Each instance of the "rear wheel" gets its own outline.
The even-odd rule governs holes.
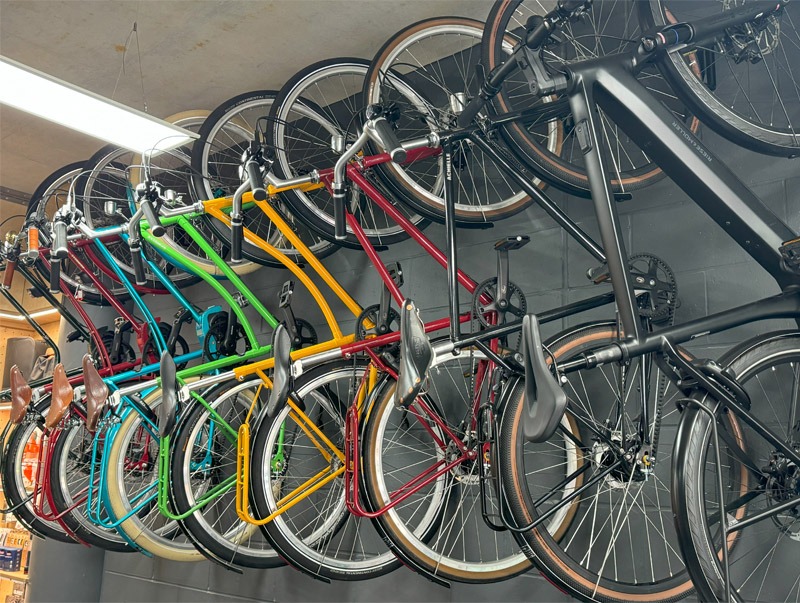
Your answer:
[[[262,568],[277,567],[285,564],[256,525],[242,521],[235,510],[238,428],[243,424],[254,399],[258,399],[256,413],[261,404],[261,396],[266,401],[270,391],[259,378],[245,383],[222,384],[204,395],[215,415],[198,402],[189,413],[171,443],[171,498],[176,514],[190,513],[182,522],[182,526],[191,533],[196,542],[221,560],[245,567]],[[207,504],[191,512],[209,491],[216,488],[221,488]]]
[[[343,464],[339,455],[344,453],[345,419],[346,409],[354,400],[366,368],[365,364],[351,361],[337,361],[317,368],[304,375],[296,388],[303,405],[303,415],[286,406],[271,420],[265,420],[258,428],[253,443],[251,464],[252,500],[258,517],[267,518],[270,514],[279,513],[263,529],[279,552],[294,566],[315,577],[339,580],[361,580],[385,574],[399,567],[399,562],[367,518],[351,514],[347,507]]]
[[[573,441],[582,455],[582,492],[567,529],[554,533],[539,526],[518,533],[519,543],[553,584],[584,601],[675,601],[691,593],[694,588],[681,556],[670,503],[669,473],[675,426],[679,414],[674,402],[682,396],[647,356],[633,361],[626,367],[610,365],[568,373],[564,388],[568,396],[568,411],[579,428]],[[516,526],[523,528],[558,508],[564,489],[553,489],[551,498],[545,496],[556,483],[544,484],[528,479],[537,457],[528,455],[529,449],[543,446],[526,441],[523,434],[524,415],[527,411],[522,384],[505,391],[505,407],[500,428],[499,449],[500,469],[509,510]],[[545,344],[557,362],[567,361],[617,340],[617,329],[613,324],[582,326]],[[641,393],[648,392],[648,422],[643,421]],[[550,440],[560,442],[565,435],[560,428]]]
[[[732,434],[727,424],[718,423],[720,464],[724,489],[722,494],[729,527],[734,527],[761,513],[767,514],[762,520],[727,535],[732,599],[738,601],[800,601],[800,566],[797,562],[800,551],[800,468],[778,451],[774,442],[769,442],[739,417],[741,432]],[[726,601],[720,551],[723,540],[720,525],[719,473],[716,465],[711,420],[707,414],[690,405],[683,413],[677,438],[673,487],[676,516],[683,552],[702,601]],[[750,398],[750,414],[775,434],[777,441],[800,453],[800,335],[796,330],[766,335],[741,345],[718,361],[722,367],[730,367]],[[725,408],[722,416],[741,416],[737,410]],[[712,409],[716,403],[707,397],[699,401]],[[737,451],[732,442],[740,444]]]
[[[412,567],[439,578],[468,583],[484,583],[508,579],[529,569],[532,565],[509,531],[494,531],[483,518],[484,509],[494,524],[500,524],[501,504],[497,494],[497,475],[490,445],[482,433],[488,427],[475,416],[474,408],[492,403],[492,375],[486,355],[478,351],[462,350],[462,354],[437,356],[428,374],[426,390],[406,410],[395,405],[393,384],[382,391],[371,410],[364,438],[365,486],[373,512],[395,503],[398,495],[448,465],[452,468],[378,516],[376,521],[403,559]],[[568,416],[563,422],[565,434],[561,439],[528,451],[539,470],[529,469],[529,480],[539,488],[557,484],[584,463],[579,451],[569,436],[578,430]],[[572,505],[567,505],[548,525],[555,532],[563,531],[572,519]],[[487,412],[484,423],[490,420]]]

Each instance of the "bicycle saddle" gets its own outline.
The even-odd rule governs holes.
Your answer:
[[[10,372],[11,405],[10,420],[14,425],[20,423],[24,417],[28,406],[32,398],[32,390],[16,364],[11,367]]]
[[[565,412],[567,404],[567,395],[551,371],[545,359],[538,321],[535,315],[525,315],[522,326],[526,403],[523,418],[523,431],[525,439],[532,442],[543,442],[549,439],[555,432]]]
[[[84,378],[86,413],[86,425],[88,430],[92,433],[96,431],[98,421],[102,410],[109,393],[108,389],[102,378],[92,362],[90,355],[85,354],[82,361]]]
[[[73,399],[73,389],[67,377],[63,364],[60,363],[55,366],[53,377],[50,408],[45,419],[45,427],[52,430],[62,419]]]
[[[167,350],[161,354],[160,365],[161,387],[161,403],[157,409],[159,436],[162,437],[169,435],[173,430],[177,422],[178,388],[176,377],[177,370],[174,360]]]
[[[288,331],[283,324],[279,324],[273,334],[272,347],[274,360],[273,383],[266,410],[268,418],[273,418],[279,409],[285,405],[289,395],[291,375],[291,360],[290,355],[292,342]]]
[[[400,363],[395,401],[397,407],[408,407],[416,397],[422,386],[433,359],[433,350],[426,334],[415,303],[410,299],[406,299],[401,309],[400,334]]]

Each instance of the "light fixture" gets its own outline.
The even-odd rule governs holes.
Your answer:
[[[48,75],[5,57],[0,57],[0,103],[6,104],[124,148],[143,154],[154,155],[180,146],[198,137],[194,133],[121,104]]]
[[[26,320],[25,316],[18,314],[11,314],[3,312],[0,312],[0,319],[14,320],[21,321]],[[30,317],[34,319],[49,315],[58,312],[58,310],[54,308],[50,309],[39,311],[30,314]]]

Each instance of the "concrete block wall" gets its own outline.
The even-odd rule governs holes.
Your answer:
[[[234,574],[207,562],[185,565],[142,556],[106,553],[100,600],[105,601],[368,601],[387,599],[411,601],[558,601],[569,600],[534,572],[498,585],[484,586],[453,585],[448,591],[403,568],[382,578],[365,582],[323,584],[288,568]],[[676,273],[681,303],[676,315],[679,323],[779,292],[776,284],[727,235],[667,178],[620,204],[625,240],[630,253],[654,253],[666,261]],[[526,294],[529,311],[541,311],[594,295],[605,289],[591,284],[584,274],[594,263],[591,257],[569,238],[536,206],[487,230],[463,230],[458,233],[460,263],[478,282],[495,275],[494,241],[509,234],[529,234],[532,242],[511,256],[511,278]],[[784,220],[800,231],[800,161],[763,157],[732,145],[705,130],[705,142]],[[426,320],[446,315],[446,274],[413,241],[405,241],[380,254],[385,261],[401,261],[405,274],[404,293],[418,301]],[[341,249],[324,263],[362,306],[378,302],[380,281],[362,252]],[[747,326],[697,340],[690,344],[695,354],[716,357],[737,343],[756,334],[793,326],[786,320]],[[286,271],[265,268],[244,279],[270,308],[276,308],[277,292],[289,275]],[[590,200],[571,198],[551,189],[550,195],[593,236],[597,234]],[[294,313],[314,324],[322,341],[329,334],[321,313],[301,286],[296,287]],[[608,318],[612,309],[607,307],[545,326],[546,335],[593,318]],[[201,306],[215,302],[214,294],[202,283],[186,290],[190,300]],[[153,296],[148,300],[157,316],[168,317],[175,311],[170,298]],[[348,333],[355,321],[339,302],[331,305]],[[433,223],[425,232],[438,245],[444,246],[444,228]],[[463,294],[461,303],[470,303],[469,296]]]

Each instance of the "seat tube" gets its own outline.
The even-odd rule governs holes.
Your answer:
[[[456,232],[455,196],[452,169],[453,144],[450,138],[444,137],[441,142],[442,146],[445,171],[444,193],[445,209],[445,219],[448,285],[450,324],[450,335],[451,341],[455,342],[460,339],[459,301]]]
[[[569,96],[570,105],[575,123],[575,134],[583,154],[593,202],[608,266],[621,324],[625,337],[638,341],[641,337],[641,324],[639,320],[635,295],[628,268],[628,255],[626,251],[614,198],[608,178],[609,171],[601,152],[598,125],[599,116],[594,102],[591,85],[581,75],[577,77]]]

